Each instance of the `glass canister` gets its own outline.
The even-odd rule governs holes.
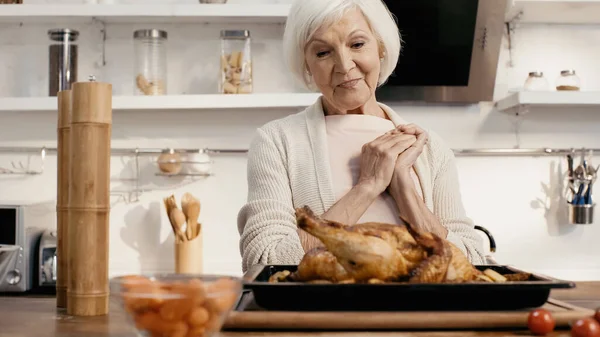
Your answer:
[[[549,84],[541,71],[535,71],[529,73],[524,85],[524,91],[549,91]]]
[[[220,35],[221,39],[221,67],[219,85],[219,92],[223,94],[247,94],[253,92],[251,45],[250,31],[246,30],[222,30]]]
[[[49,82],[49,96],[56,96],[59,91],[71,89],[71,84],[77,81],[78,55],[78,47],[75,43],[79,35],[78,31],[70,29],[52,29],[47,32],[49,37],[52,42],[49,47],[49,72],[48,76]]]
[[[581,84],[579,77],[576,75],[575,70],[563,70],[560,74],[556,81],[556,90],[561,91],[576,91],[580,90]]]
[[[167,88],[167,32],[162,30],[154,29],[143,29],[134,31],[135,65],[135,91],[137,95],[162,95],[166,94]]]

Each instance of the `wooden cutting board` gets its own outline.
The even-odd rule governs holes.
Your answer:
[[[305,330],[309,329],[326,330],[382,330],[457,329],[527,328],[527,321],[529,310],[515,311],[442,312],[301,312],[279,311],[265,311],[252,308],[253,300],[249,298],[243,298],[237,310],[230,313],[224,324],[223,330],[250,330],[254,329],[269,330],[279,329],[292,330]],[[550,299],[543,307],[552,312],[555,319],[557,327],[568,327],[570,322],[583,317],[593,315],[593,310],[575,306],[558,300]]]

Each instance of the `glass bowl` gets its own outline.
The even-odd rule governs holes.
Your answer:
[[[127,314],[129,323],[135,326],[138,336],[149,337],[211,337],[220,331],[227,316],[239,299],[242,293],[243,285],[241,278],[217,275],[167,274],[155,274],[151,275],[128,275],[115,277],[110,280],[110,297],[118,302]]]

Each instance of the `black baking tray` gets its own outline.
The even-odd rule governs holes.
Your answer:
[[[244,289],[252,291],[255,304],[266,310],[289,311],[450,311],[515,310],[542,306],[548,299],[551,289],[562,288],[575,288],[575,283],[532,273],[530,280],[498,283],[426,284],[391,283],[373,284],[313,284],[294,282],[268,283],[269,277],[279,271],[288,270],[292,273],[297,269],[297,265],[256,265],[244,275]],[[475,267],[482,271],[489,268],[502,274],[528,272],[508,265],[483,265]]]

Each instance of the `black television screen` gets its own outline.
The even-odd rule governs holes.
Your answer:
[[[479,0],[383,0],[395,17],[403,40],[401,52],[398,64],[394,72],[383,87],[398,86],[468,86],[472,51]]]

